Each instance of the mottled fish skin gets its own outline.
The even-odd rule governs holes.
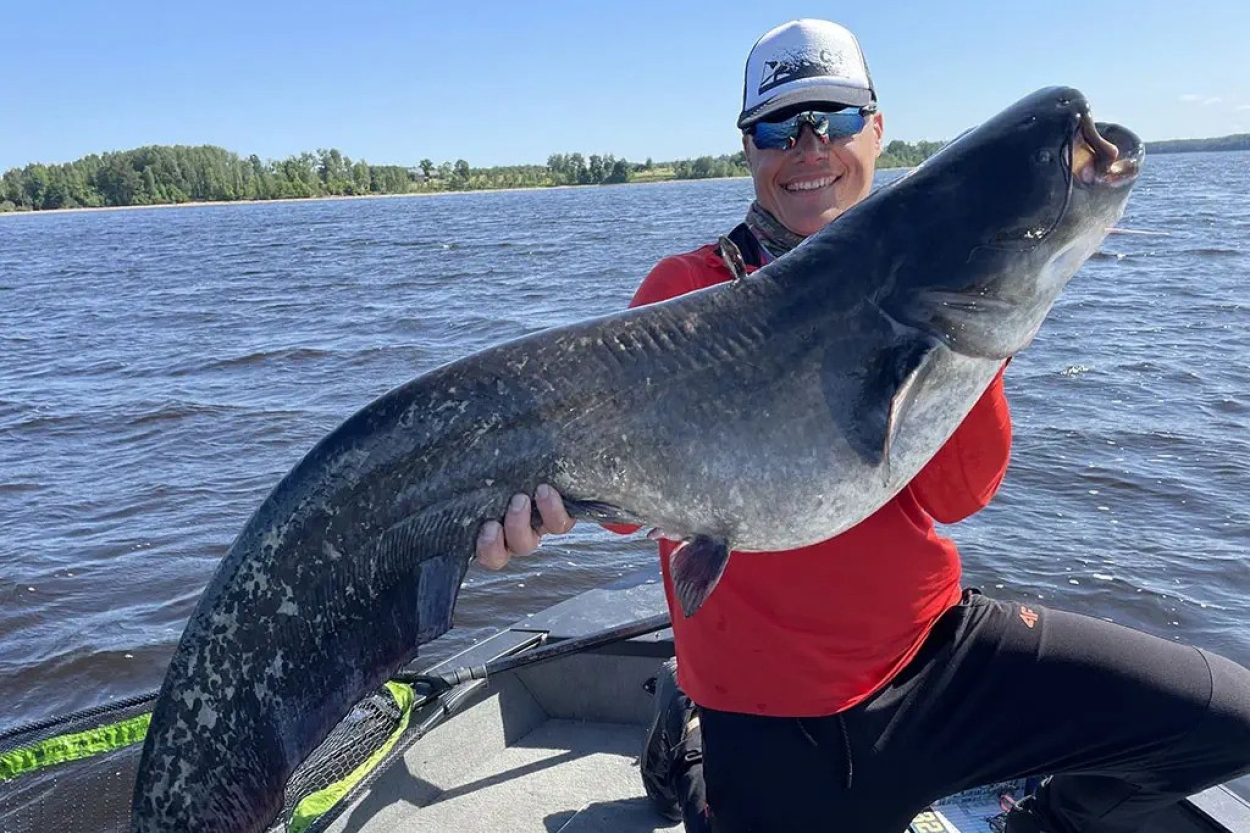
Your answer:
[[[696,542],[692,555],[799,547],[823,540],[861,521],[897,493],[949,437],[1006,359],[1028,345],[1060,291],[1122,213],[1134,175],[1072,178],[1072,147],[1088,107],[1076,90],[1053,88],[1033,94],[953,143],[913,172],[873,195],[787,256],[738,281],[509,342],[424,374],[365,407],[314,447],[262,503],[230,548],[192,615],[169,666],[143,750],[133,802],[132,831],[260,833],[280,813],[286,779],[358,701],[448,628],[481,521],[503,515],[509,496],[547,481],[561,490],[577,517],[647,523]],[[721,571],[693,569],[692,614]],[[1140,157],[1140,143],[1123,129],[1112,129],[1123,155]]]

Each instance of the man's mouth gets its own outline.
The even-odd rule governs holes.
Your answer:
[[[812,191],[831,186],[837,181],[838,177],[832,176],[820,177],[822,178],[804,180],[783,184],[782,188],[788,192],[803,192]]]

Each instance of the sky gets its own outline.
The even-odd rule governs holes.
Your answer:
[[[1134,0],[1130,2],[971,0],[819,2],[540,0],[449,2],[332,2],[313,0],[110,2],[0,0],[0,171],[32,162],[61,163],[86,155],[153,144],[210,144],[271,160],[331,146],[376,165],[466,160],[473,166],[543,164],[552,153],[612,154],[632,161],[677,159],[736,152],[741,146],[735,121],[741,106],[744,59],[763,32],[792,18],[821,17],[842,23],[857,35],[867,55],[885,118],[885,140],[947,140],[1041,86],[1074,85],[1089,96],[1096,119],[1121,121],[1148,141],[1250,132],[1250,3],[1245,0]]]

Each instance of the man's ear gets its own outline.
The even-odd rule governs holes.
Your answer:
[[[882,140],[884,132],[884,118],[882,113],[879,111],[872,114],[872,125],[874,137],[875,156],[879,157],[883,151]]]

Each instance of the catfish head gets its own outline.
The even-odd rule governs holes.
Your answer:
[[[1061,291],[1121,217],[1145,155],[1141,140],[1122,126],[1094,122],[1087,99],[1075,88],[1057,87],[1036,91],[944,147],[911,173],[881,189],[828,228],[850,224],[837,233],[856,237],[861,248],[869,237],[880,240],[881,282],[876,303],[894,320],[926,332],[955,352],[984,359],[1004,360],[1028,346]]]

